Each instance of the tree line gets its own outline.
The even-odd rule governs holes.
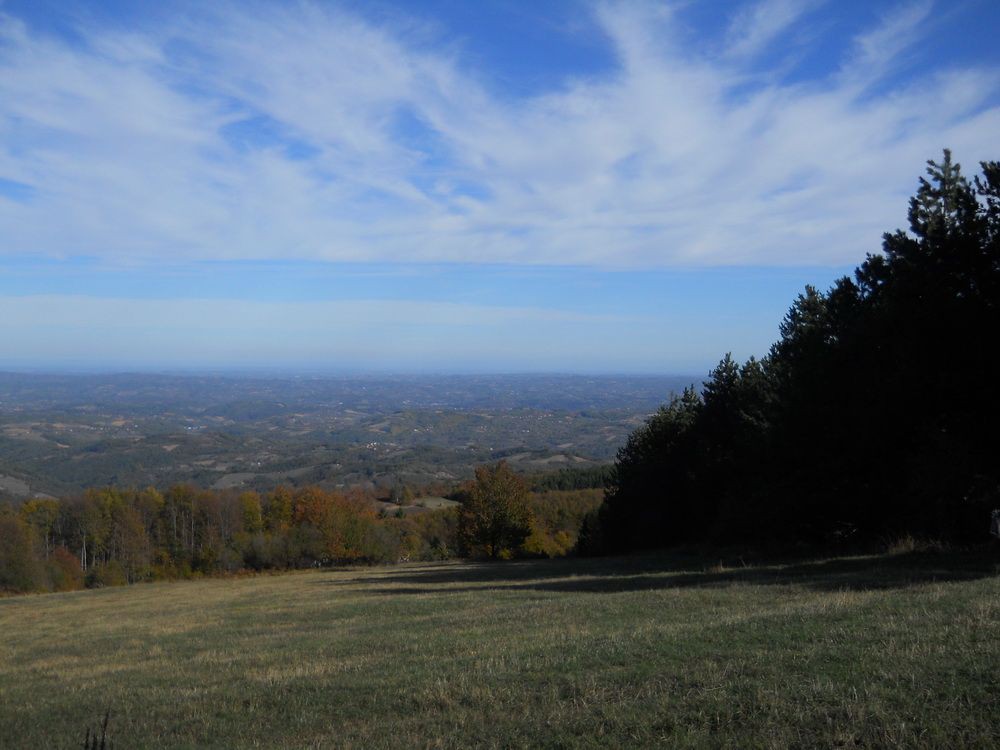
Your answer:
[[[881,254],[869,255],[850,277],[842,277],[825,293],[809,286],[795,300],[780,326],[780,337],[763,359],[739,363],[726,354],[699,392],[692,387],[674,397],[632,435],[618,453],[600,510],[587,520],[579,544],[585,552],[616,552],[681,544],[863,544],[905,534],[962,542],[987,539],[990,509],[1000,505],[1000,369],[996,350],[1000,323],[1000,163],[982,162],[982,174],[969,182],[946,149],[942,163],[931,162],[909,206],[909,230],[884,234]]]
[[[453,515],[430,511],[405,518],[381,517],[368,498],[357,492],[335,492],[312,487],[292,491],[282,486],[267,494],[202,490],[186,485],[176,485],[167,490],[106,488],[88,490],[80,497],[61,500],[36,498],[0,511],[0,588],[17,591],[56,590],[240,571],[295,568],[349,561],[380,562],[407,556],[450,556],[449,541],[455,538]]]
[[[18,506],[0,503],[0,592],[52,591],[249,571],[279,570],[349,563],[361,564],[468,557],[558,556],[567,554],[575,545],[582,518],[600,503],[599,490],[530,492],[528,484],[504,463],[477,468],[476,479],[458,486],[452,495],[463,501],[457,508],[423,509],[413,505],[386,511],[373,496],[358,489],[341,492],[309,487],[292,490],[281,486],[268,493],[204,490],[188,485],[175,485],[166,490],[107,487],[89,490],[77,498],[28,500]]]

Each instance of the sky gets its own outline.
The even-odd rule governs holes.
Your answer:
[[[1000,160],[1000,4],[994,0],[910,1],[789,0],[656,2],[485,0],[230,2],[0,0],[0,369],[176,371],[705,373],[728,351],[740,359],[766,354],[786,310],[807,283],[824,289],[880,248],[882,233],[905,226],[907,203],[926,164],[948,146],[970,175],[981,160]]]

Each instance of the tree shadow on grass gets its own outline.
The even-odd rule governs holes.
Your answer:
[[[978,552],[918,552],[906,554],[771,562],[725,564],[718,560],[689,556],[641,556],[626,558],[599,558],[456,564],[452,563],[430,564],[404,568],[387,574],[324,580],[320,584],[331,586],[370,587],[372,593],[388,595],[441,594],[492,590],[603,593],[667,589],[724,587],[746,585],[773,585],[800,586],[819,591],[855,591],[900,589],[928,583],[966,581],[1000,575],[1000,555],[992,551]]]

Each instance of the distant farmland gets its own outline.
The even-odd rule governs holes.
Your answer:
[[[117,748],[231,747],[722,747],[988,747],[1000,745],[1000,581],[997,558],[938,553],[753,566],[689,559],[582,560],[496,564],[443,563],[160,584],[0,600],[0,747],[9,748],[73,747],[111,709],[110,732]]]

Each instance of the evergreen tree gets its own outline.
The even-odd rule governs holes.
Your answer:
[[[693,429],[703,408],[703,401],[692,386],[663,406],[627,439],[626,443],[619,451],[606,489],[605,500],[599,512],[600,535],[607,551],[617,552],[677,542],[692,532],[689,525],[692,470],[696,455]]]
[[[1000,163],[982,163],[983,174],[970,184],[947,150],[941,163],[931,162],[909,206],[909,230],[884,235],[882,254],[868,256],[851,278],[842,278],[825,294],[810,286],[795,300],[779,329],[780,337],[763,361],[750,360],[740,368],[728,354],[705,382],[702,399],[693,390],[673,400],[631,436],[618,455],[596,523],[590,519],[583,538],[615,551],[694,541],[731,541],[747,535],[799,543],[842,539],[875,540],[900,532],[963,540],[984,537],[990,506],[1000,504],[1000,437],[995,425],[1000,421],[1000,371],[994,341],[1000,328]]]

